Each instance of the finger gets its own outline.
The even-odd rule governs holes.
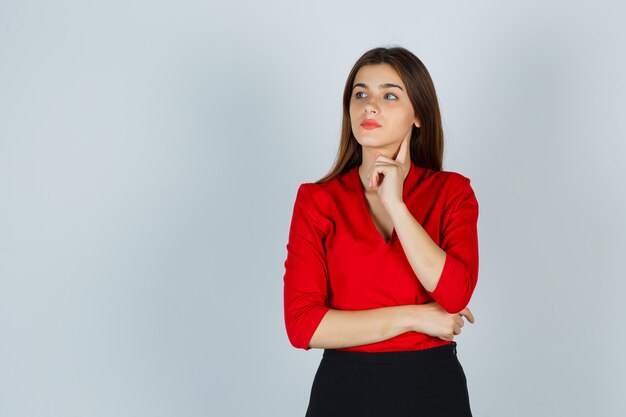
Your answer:
[[[396,164],[396,162],[394,159],[390,158],[387,157],[379,153],[375,159],[377,161],[383,161],[388,162],[394,164]]]
[[[411,133],[409,131],[409,133],[403,140],[401,144],[397,155],[395,159],[395,161],[403,165],[407,160],[409,157],[409,145]]]
[[[395,166],[402,167],[402,166],[396,159],[387,157],[384,155],[380,153],[378,153],[375,158],[375,162],[371,165],[375,165],[379,163],[385,163],[389,165],[393,165]]]
[[[374,188],[375,184],[374,179],[375,179],[375,175],[376,161],[381,154],[379,152],[376,157],[374,163],[372,163],[368,169],[368,176],[369,184],[370,188]]]
[[[375,164],[373,164],[369,167],[368,171],[368,175],[369,187],[372,188],[373,188],[374,184],[373,180],[374,178],[374,170]]]
[[[470,310],[467,308],[462,311],[464,313],[463,315],[472,323],[476,322],[475,321],[474,317]]]
[[[397,163],[392,159],[386,157],[379,153],[376,158],[375,162],[373,163],[371,168],[374,176],[378,170],[378,174],[382,174],[386,176],[388,172],[382,169],[391,166],[397,166]],[[379,179],[380,175],[377,175],[377,179]]]
[[[385,165],[374,165],[373,172],[373,186],[377,188],[380,184],[381,180],[380,178],[381,174],[385,176],[386,174],[387,169]]]
[[[457,314],[462,317],[466,317],[469,321],[468,313],[468,309],[467,308],[462,310]]]
[[[381,154],[378,154],[375,161],[370,168],[371,176],[374,180],[375,178],[377,182],[373,182],[372,186],[380,184],[380,174],[386,176],[390,173],[389,168],[393,169],[393,167],[397,167],[401,173],[402,167],[394,160],[386,157]]]

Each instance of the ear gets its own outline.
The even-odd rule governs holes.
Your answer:
[[[420,128],[421,123],[420,122],[418,118],[415,118],[414,121],[414,125],[418,128]]]

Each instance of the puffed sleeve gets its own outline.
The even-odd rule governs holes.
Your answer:
[[[309,342],[323,317],[330,308],[325,305],[328,287],[328,273],[325,246],[325,234],[320,215],[315,206],[311,192],[305,182],[299,187],[294,205],[287,246],[287,255],[284,265],[285,269],[284,278],[284,317],[287,334],[290,341],[294,347],[309,350]]]
[[[469,179],[465,177],[465,182],[456,200],[455,206],[442,230],[441,249],[447,253],[443,269],[438,283],[431,296],[443,309],[452,314],[457,313],[465,308],[469,302],[477,282],[478,274],[479,255],[477,225],[479,209],[477,200]]]

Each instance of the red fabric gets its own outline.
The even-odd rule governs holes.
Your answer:
[[[357,310],[399,305],[422,304],[435,300],[449,313],[457,313],[467,306],[477,283],[478,271],[478,238],[477,234],[478,204],[469,179],[457,172],[428,170],[412,164],[403,186],[403,200],[411,213],[431,237],[446,253],[446,260],[437,286],[431,294],[419,282],[406,257],[395,230],[387,243],[376,228],[368,210],[363,187],[358,174],[358,166],[324,184],[304,183],[299,186],[294,204],[284,265],[284,318],[288,338],[294,347],[309,350],[308,343],[328,309]],[[338,350],[379,352],[384,351],[417,350],[444,345],[452,342],[417,332],[410,331],[381,342],[345,348]]]

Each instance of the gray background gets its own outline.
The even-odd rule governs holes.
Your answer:
[[[373,47],[400,45],[412,50],[428,66],[439,94],[447,142],[444,168],[470,177],[480,205],[479,228],[481,260],[478,286],[470,306],[477,320],[456,337],[475,416],[623,416],[626,369],[623,311],[626,214],[625,178],[626,8],[617,1],[421,2],[294,2],[116,1],[0,1],[0,416],[303,416],[321,350],[297,350],[289,344],[283,325],[282,280],[289,223],[298,184],[319,179],[332,165],[339,139],[342,88],[350,68],[362,53]]]

